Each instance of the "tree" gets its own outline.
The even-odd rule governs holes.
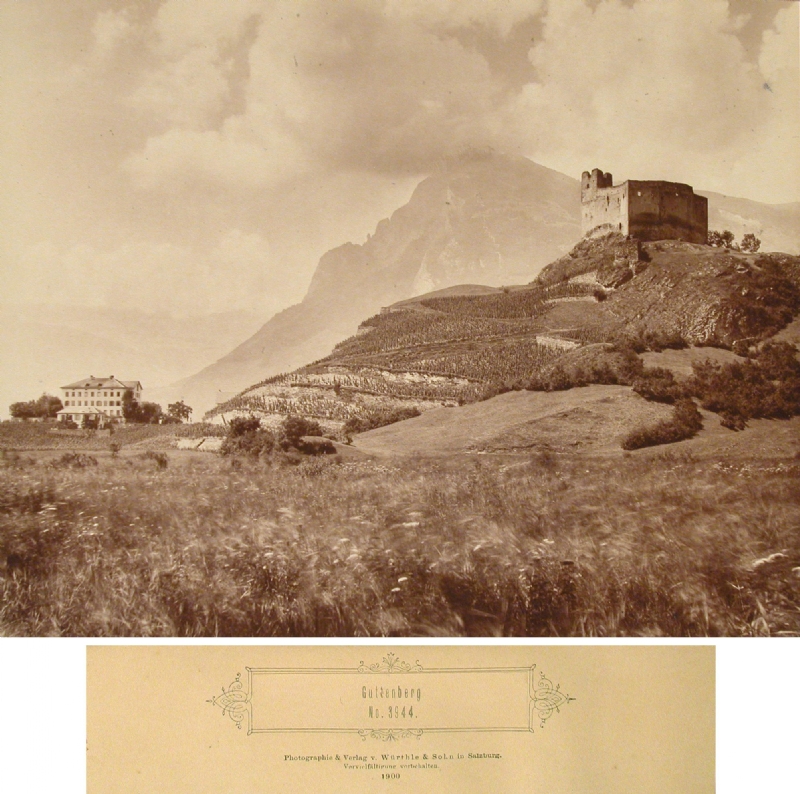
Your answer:
[[[18,402],[11,404],[9,409],[10,415],[14,418],[25,420],[35,418],[38,416],[36,404],[34,401],[28,401],[26,402]]]
[[[126,389],[123,394],[122,405],[122,414],[126,421],[134,422],[138,421],[138,403],[134,398],[132,389]]]
[[[145,424],[156,424],[160,422],[163,412],[160,405],[152,402],[144,402],[140,403],[135,400],[131,390],[126,390],[123,395],[122,406],[123,417],[129,422]]]
[[[46,394],[42,394],[36,402],[37,409],[41,418],[55,418],[58,412],[64,407],[62,401],[57,397]]]
[[[761,240],[751,233],[748,233],[743,236],[741,244],[741,251],[756,253],[760,248],[761,244]]]
[[[11,417],[17,418],[25,420],[35,418],[54,418],[59,410],[63,409],[63,403],[59,398],[47,394],[43,394],[36,401],[32,400],[24,402],[17,402],[12,404],[9,409]]]
[[[188,421],[192,413],[192,408],[188,406],[181,400],[181,401],[174,403],[168,405],[167,415],[179,421],[179,422]]]
[[[714,230],[709,230],[707,241],[709,246],[717,247],[734,248],[735,246],[733,233],[729,230],[725,230],[721,232]]]
[[[138,422],[148,424],[158,424],[163,416],[163,411],[160,405],[152,402],[146,402],[146,401],[139,404],[138,411]]]
[[[319,424],[315,421],[300,417],[289,415],[284,420],[281,425],[281,430],[287,446],[293,447],[297,447],[300,441],[303,436],[321,436],[323,431]]]

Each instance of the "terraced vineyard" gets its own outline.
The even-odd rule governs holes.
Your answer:
[[[363,323],[361,328],[368,330],[337,345],[331,357],[335,360],[375,353],[453,343],[472,340],[490,339],[534,332],[536,325],[532,317],[519,320],[507,319],[494,319],[434,311],[427,312],[407,309],[373,317]]]
[[[377,413],[413,408],[420,412],[434,407],[453,406],[478,399],[484,390],[483,384],[461,377],[448,377],[417,372],[398,372],[372,367],[355,367],[351,369],[338,366],[316,366],[274,377],[249,389],[210,412],[209,418],[253,413],[261,416],[266,426],[277,425],[286,415],[293,414],[317,419],[327,432],[338,433],[346,422]]]
[[[551,329],[539,319],[550,311],[553,300],[585,299],[594,289],[588,284],[559,284],[548,288],[530,287],[489,294],[423,298],[367,319],[356,335],[337,345],[329,357],[292,373],[275,376],[262,381],[211,412],[212,417],[255,412],[271,425],[290,413],[311,417],[321,422],[328,431],[338,433],[346,422],[372,414],[412,408],[421,412],[430,408],[474,402],[506,384],[528,379],[564,352],[550,340],[542,340],[542,333]]]

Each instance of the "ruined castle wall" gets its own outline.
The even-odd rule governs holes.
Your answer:
[[[679,239],[689,242],[706,243],[708,226],[707,213],[707,201],[704,197],[696,196],[690,186],[678,183],[629,180],[628,185],[628,225],[629,229],[628,233],[643,241],[666,239]]]
[[[618,232],[624,235],[629,234],[628,223],[628,183],[617,186],[599,189],[591,189],[582,191],[582,233],[586,235],[597,236],[613,232]]]

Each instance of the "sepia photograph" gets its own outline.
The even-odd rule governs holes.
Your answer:
[[[0,634],[4,637],[340,637],[797,637],[800,621],[800,2],[776,0],[0,0],[3,77],[0,322]]]

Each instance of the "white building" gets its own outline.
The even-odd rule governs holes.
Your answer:
[[[106,425],[110,420],[124,421],[122,409],[124,393],[130,391],[134,400],[141,401],[142,387],[140,381],[122,381],[112,376],[101,378],[92,376],[68,385],[61,387],[63,408],[57,415],[60,421],[72,421],[81,424],[88,415],[90,422],[99,426]]]

